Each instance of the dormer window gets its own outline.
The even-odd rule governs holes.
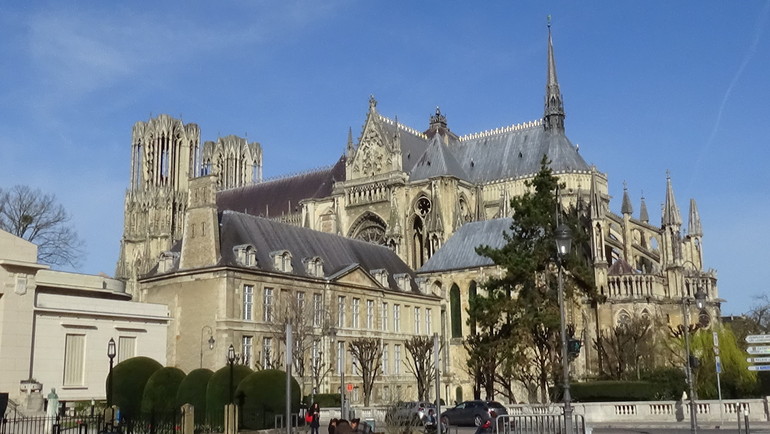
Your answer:
[[[416,281],[418,288],[421,293],[426,294],[429,292],[429,286],[428,279],[424,278],[417,278]]]
[[[324,277],[323,260],[317,256],[302,259],[305,266],[305,270],[308,275],[312,277]]]
[[[257,265],[256,254],[256,249],[251,244],[237,245],[233,249],[236,261],[238,265],[249,267],[253,267]]]
[[[387,270],[383,269],[375,269],[370,271],[370,273],[379,284],[384,287],[388,287],[388,274]]]
[[[161,254],[159,259],[158,270],[159,273],[166,273],[172,271],[178,266],[179,254],[180,253],[167,251],[162,253]]]
[[[287,250],[280,250],[269,253],[273,261],[273,266],[275,270],[283,272],[289,273],[293,271],[292,262],[291,264],[292,258],[291,253]]]
[[[398,286],[399,290],[404,291],[411,291],[411,276],[406,273],[401,273],[399,274],[395,274],[394,277]]]

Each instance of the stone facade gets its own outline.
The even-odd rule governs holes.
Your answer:
[[[108,371],[107,344],[110,338],[115,339],[118,351],[115,363],[132,356],[145,355],[165,364],[164,346],[169,312],[163,305],[132,302],[124,290],[123,282],[106,277],[54,271],[36,262],[37,246],[4,231],[0,231],[0,364],[4,367],[0,378],[0,390],[6,391],[23,413],[42,410],[41,388],[44,396],[54,387],[61,400],[105,399],[105,380]]]
[[[563,205],[579,207],[591,224],[591,252],[597,289],[605,301],[592,305],[582,300],[568,309],[568,320],[579,328],[585,348],[573,367],[576,375],[595,372],[597,359],[590,344],[600,332],[635,314],[651,314],[674,326],[681,322],[683,300],[693,297],[698,286],[707,293],[707,308],[690,314],[706,325],[719,317],[720,302],[714,270],[703,270],[702,227],[695,200],[691,200],[686,232],[675,198],[671,180],[668,176],[660,225],[652,224],[643,197],[636,217],[629,194],[625,190],[620,213],[611,212],[607,175],[588,165],[566,135],[564,105],[557,77],[554,51],[549,31],[543,118],[460,136],[450,130],[447,118],[437,107],[423,132],[380,114],[375,98],[370,97],[364,124],[356,140],[349,130],[345,154],[328,168],[267,181],[261,180],[261,147],[232,136],[205,144],[200,168],[197,164],[198,128],[163,115],[134,127],[131,185],[126,197],[126,222],[117,274],[140,299],[170,304],[175,323],[169,342],[169,360],[188,368],[195,365],[195,350],[181,356],[177,339],[195,343],[199,331],[208,327],[220,334],[216,341],[237,343],[246,329],[256,337],[260,326],[236,322],[239,289],[251,278],[256,291],[270,285],[300,288],[306,292],[321,291],[327,301],[346,291],[356,291],[355,286],[318,286],[290,276],[277,283],[262,275],[248,277],[230,269],[214,270],[226,255],[217,219],[229,212],[244,213],[312,230],[389,247],[417,275],[423,293],[441,294],[440,305],[430,304],[447,356],[444,390],[447,402],[474,394],[463,365],[462,338],[468,334],[466,309],[468,297],[492,273],[501,273],[489,264],[475,262],[474,245],[459,245],[451,263],[436,260],[450,240],[471,224],[511,217],[510,199],[526,192],[525,182],[537,173],[542,158],[547,155],[554,173],[565,186],[559,194]],[[171,293],[196,289],[202,279],[211,283],[206,303],[181,302]],[[174,277],[156,275],[164,263],[173,264],[176,259],[182,261]],[[163,166],[165,148],[181,162],[177,171],[169,171]],[[214,176],[197,190],[193,185],[197,174]],[[178,322],[191,317],[190,327]],[[498,240],[503,231],[495,227]]]

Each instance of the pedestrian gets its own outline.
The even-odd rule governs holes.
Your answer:
[[[339,419],[333,418],[331,419],[330,419],[328,427],[328,434],[335,434],[336,427],[338,420]]]
[[[312,418],[310,424],[311,434],[319,434],[320,420],[320,405],[316,402],[311,405],[309,411]]]

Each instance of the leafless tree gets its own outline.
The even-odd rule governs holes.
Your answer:
[[[348,345],[351,354],[354,362],[358,367],[358,371],[362,379],[364,398],[364,405],[369,406],[373,385],[380,372],[382,355],[382,348],[380,339],[363,337],[353,340]]]
[[[414,375],[417,381],[418,400],[428,400],[429,393],[435,374],[435,367],[433,359],[433,338],[429,336],[415,336],[405,341],[405,347],[410,357],[404,362],[408,371]]]
[[[32,242],[38,246],[38,261],[53,266],[71,266],[78,269],[83,252],[83,243],[70,223],[71,218],[62,205],[56,202],[55,196],[23,185],[17,185],[9,189],[4,190],[0,188],[0,228],[17,236]]]

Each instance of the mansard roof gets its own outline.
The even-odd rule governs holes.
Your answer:
[[[220,236],[221,254],[220,265],[239,266],[232,247],[245,244],[250,244],[256,247],[257,269],[272,270],[271,251],[286,250],[291,253],[293,269],[290,274],[307,277],[314,277],[308,275],[302,263],[302,258],[317,256],[323,260],[324,276],[332,276],[352,267],[359,266],[364,270],[383,269],[388,271],[389,288],[398,288],[394,275],[406,273],[412,277],[411,282],[412,292],[419,293],[414,277],[414,273],[391,249],[366,242],[282,223],[268,219],[231,211],[222,211],[220,218]]]
[[[491,220],[468,223],[460,227],[428,261],[418,270],[418,274],[424,273],[481,267],[494,265],[491,259],[479,255],[475,252],[475,248],[483,245],[487,245],[493,248],[501,248],[505,243],[502,233],[510,228],[512,222],[512,218],[500,218]]]
[[[299,202],[304,199],[323,198],[331,195],[334,182],[345,180],[345,157],[342,157],[334,166],[324,169],[267,181],[242,187],[224,190],[217,193],[217,206],[219,210],[230,210],[265,217],[274,217],[298,212]]]

